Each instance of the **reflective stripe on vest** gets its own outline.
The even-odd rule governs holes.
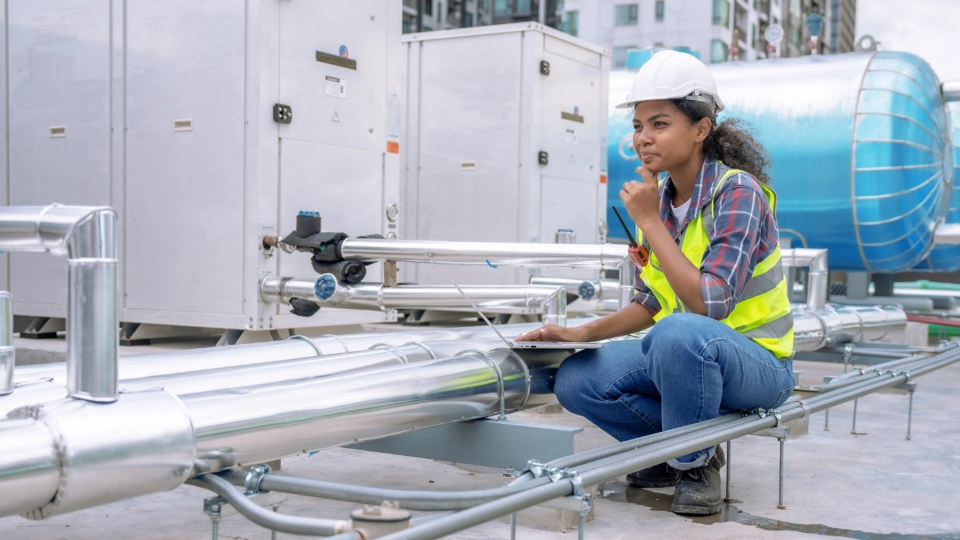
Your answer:
[[[790,357],[793,353],[794,334],[792,313],[789,302],[787,284],[782,267],[780,248],[778,244],[769,255],[757,263],[734,309],[722,322],[751,339],[780,358]],[[721,184],[731,175],[742,171],[729,168],[716,183],[710,202],[684,229],[678,239],[683,254],[698,268],[702,265],[703,258],[710,241],[708,233],[713,227],[714,217],[714,200]],[[642,270],[641,279],[659,301],[661,309],[653,318],[658,321],[669,314],[688,311],[674,292],[661,269],[655,253],[651,250],[649,262]],[[759,184],[775,216],[776,195],[769,187]],[[638,230],[638,238],[642,237]]]

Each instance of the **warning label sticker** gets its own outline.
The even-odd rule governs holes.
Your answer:
[[[339,98],[347,98],[346,87],[346,81],[333,76],[325,76],[325,91],[326,95]]]

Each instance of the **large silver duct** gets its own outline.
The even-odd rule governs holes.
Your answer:
[[[465,351],[458,357],[387,368],[368,370],[355,374],[203,394],[183,396],[182,401],[190,414],[197,436],[198,457],[211,471],[260,462],[310,450],[383,437],[392,434],[453,422],[512,412],[526,405],[531,391],[528,367],[515,353],[500,348],[489,353]]]
[[[117,399],[118,315],[117,307],[118,287],[118,263],[116,249],[116,214],[112,209],[105,207],[66,206],[55,204],[43,207],[0,207],[0,251],[46,252],[57,255],[67,255],[69,287],[67,307],[67,387],[71,396],[91,401],[110,402]]]
[[[496,339],[495,331],[484,325],[453,328],[360,333],[339,336],[329,334],[312,337],[296,336],[286,340],[258,343],[129,356],[120,359],[119,370],[120,379],[125,380],[215,369],[228,369],[247,365],[298,359],[317,356],[363,351],[379,344],[387,344],[397,346],[412,342],[454,342],[458,341]],[[19,367],[14,375],[18,391],[40,381],[48,380],[63,385],[64,381],[62,363],[50,363]],[[540,327],[539,323],[499,325],[499,330],[506,336],[516,336]],[[569,320],[567,324],[574,325],[584,324],[596,317],[585,316]]]
[[[564,267],[616,269],[627,255],[627,246],[615,244],[563,244],[529,243],[467,242],[445,241],[347,238],[342,244],[341,253],[344,258],[368,261],[389,261],[473,265],[484,265],[522,267],[553,266]]]
[[[405,285],[387,286],[377,283],[364,283],[352,285],[339,283],[332,274],[323,274],[315,280],[309,280],[275,276],[267,276],[261,280],[260,295],[264,302],[289,304],[294,298],[342,308],[385,311],[393,309],[428,309],[442,311],[474,311],[469,303],[454,286],[434,285]],[[543,313],[546,322],[562,325],[566,318],[566,291],[557,287],[530,285],[513,286],[460,286],[464,293],[484,311],[499,313],[524,314]]]
[[[28,407],[14,411],[0,425],[0,481],[3,493],[15,495],[0,497],[0,516],[19,513],[30,519],[38,519],[178,487],[187,479],[194,464],[195,438],[190,419],[179,399],[161,390],[123,395],[122,399],[108,405],[73,399],[62,400],[40,406]]]
[[[205,472],[446,423],[504,414],[553,400],[550,394],[531,396],[531,371],[519,356],[505,348],[485,352],[468,349],[451,358],[363,370],[348,374],[193,394],[177,398],[162,390],[127,393],[116,403],[106,406],[70,399],[14,410],[0,426],[0,490],[9,494],[12,486],[28,486],[20,496],[0,498],[0,516],[19,513],[31,518],[40,518],[172,488],[184,482],[196,464],[195,472]],[[567,354],[552,354],[539,356],[534,368],[556,367]]]

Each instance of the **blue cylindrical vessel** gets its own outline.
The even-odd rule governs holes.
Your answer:
[[[778,217],[782,238],[790,238],[794,247],[828,248],[831,269],[892,273],[914,268],[933,252],[933,228],[947,218],[952,187],[953,165],[949,118],[941,95],[939,81],[927,63],[912,54],[883,51],[711,65],[711,69],[727,108],[721,117],[737,117],[747,122],[772,156],[771,179],[779,198]],[[620,202],[617,193],[623,180],[635,178],[636,158],[629,146],[630,114],[611,109],[609,161],[611,203]],[[611,72],[610,106],[620,103],[632,84],[633,72]]]
[[[947,223],[960,223],[960,182],[960,147],[960,107],[960,103],[947,103],[947,105],[952,127],[953,173],[948,214],[946,218]],[[914,270],[919,270],[935,272],[952,272],[960,270],[960,246],[948,245],[936,245],[930,253]]]

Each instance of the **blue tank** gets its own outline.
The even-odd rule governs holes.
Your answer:
[[[945,223],[960,224],[960,186],[958,182],[960,178],[960,103],[947,103],[947,105],[952,127],[953,155],[953,180],[951,186],[949,207]],[[952,272],[960,270],[960,246],[950,245],[935,245],[929,254],[914,270],[937,272]]]
[[[953,169],[950,120],[940,92],[940,83],[927,63],[912,54],[882,51],[710,65],[727,108],[720,117],[734,116],[747,122],[772,156],[771,183],[779,198],[778,218],[782,238],[790,238],[794,247],[828,248],[831,269],[891,273],[912,269],[928,258],[937,260],[937,269],[960,263],[960,252],[945,247],[934,255],[933,229],[949,217]],[[618,205],[618,192],[623,181],[635,178],[636,156],[629,147],[632,129],[630,113],[611,108],[628,93],[635,72],[611,72],[610,86],[609,201]]]

